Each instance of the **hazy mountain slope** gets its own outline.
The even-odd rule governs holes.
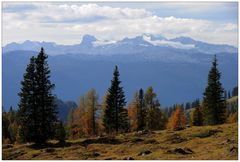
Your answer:
[[[68,115],[71,109],[73,109],[77,107],[76,103],[72,101],[67,101],[65,102],[59,99],[57,99],[56,98],[55,103],[57,107],[59,119],[61,119],[61,121],[66,122],[67,120]]]
[[[173,53],[169,54],[167,53],[162,57],[158,57],[158,53],[150,55],[146,54],[120,55],[105,56],[99,55],[68,54],[56,56],[50,56],[48,61],[51,69],[52,74],[51,81],[56,84],[56,88],[54,92],[58,98],[65,100],[72,100],[78,103],[80,95],[86,94],[87,91],[91,88],[95,88],[101,97],[103,96],[110,85],[110,81],[112,78],[112,73],[115,65],[118,65],[120,70],[120,77],[126,95],[127,101],[131,100],[135,91],[141,88],[145,89],[149,86],[153,86],[159,98],[160,102],[163,106],[171,105],[177,102],[181,102],[190,101],[198,97],[201,98],[206,84],[208,72],[211,65],[212,55],[203,54],[201,53],[195,54]],[[3,54],[3,104],[6,110],[12,105],[16,107],[19,99],[17,95],[20,89],[20,81],[22,80],[24,71],[31,55],[32,54],[36,54],[36,52],[24,51],[15,51]],[[233,88],[237,83],[237,54],[222,53],[217,55],[219,62],[219,67],[222,74],[222,81],[223,85],[227,90]]]

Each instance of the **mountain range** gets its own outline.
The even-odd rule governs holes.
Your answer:
[[[129,54],[144,53],[152,54],[158,53],[156,54],[167,52],[174,52],[176,51],[190,53],[198,53],[198,52],[210,54],[214,54],[224,52],[232,53],[236,53],[238,49],[233,46],[227,45],[223,45],[211,44],[195,40],[191,38],[187,37],[180,37],[172,39],[168,39],[158,35],[143,34],[143,35],[132,38],[125,38],[119,41],[101,41],[97,40],[94,36],[88,35],[84,35],[80,44],[70,45],[59,45],[53,42],[44,42],[30,41],[28,40],[22,43],[11,43],[6,45],[3,49],[3,53],[19,50],[39,51],[43,46],[49,55],[60,55],[68,53],[69,54],[80,54],[103,55]]]
[[[20,82],[23,78],[23,74],[31,56],[37,55],[41,47],[44,47],[45,51],[49,56],[48,61],[51,71],[51,80],[56,86],[54,93],[60,99],[66,101],[71,100],[78,103],[80,95],[85,95],[90,88],[94,88],[98,91],[100,102],[109,87],[113,71],[115,65],[119,65],[121,85],[124,89],[127,102],[131,101],[135,91],[141,88],[145,89],[149,86],[152,86],[156,92],[162,106],[191,101],[197,98],[201,99],[206,85],[208,72],[211,66],[211,62],[214,54],[216,54],[218,59],[219,69],[222,74],[222,83],[225,89],[229,90],[237,85],[238,77],[238,48],[228,45],[212,44],[200,41],[187,37],[180,37],[172,39],[168,39],[158,35],[144,34],[133,38],[125,38],[119,41],[99,41],[94,36],[88,35],[84,36],[80,44],[70,45],[59,45],[53,42],[48,42],[26,41],[22,43],[10,43],[2,48],[3,53],[2,57],[3,63],[2,77],[3,99],[3,105],[6,110],[11,106],[16,108],[20,98],[17,95],[20,90]]]

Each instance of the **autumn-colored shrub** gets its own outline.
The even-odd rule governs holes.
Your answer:
[[[237,112],[230,114],[228,118],[227,119],[227,123],[234,123],[238,121],[238,112]]]
[[[9,138],[4,138],[3,140],[3,144],[10,144],[10,142]]]
[[[131,131],[134,131],[138,129],[138,115],[136,105],[132,104],[129,104],[128,109],[128,114],[130,122],[130,127]]]
[[[183,109],[178,105],[177,104],[175,112],[173,112],[171,118],[169,120],[168,124],[168,128],[174,130],[181,130],[186,128],[186,119]]]

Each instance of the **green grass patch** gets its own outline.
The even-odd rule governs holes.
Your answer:
[[[222,130],[204,130],[206,131],[201,131],[203,132],[193,134],[192,137],[196,137],[203,138],[209,137],[216,134],[217,133],[222,132]]]

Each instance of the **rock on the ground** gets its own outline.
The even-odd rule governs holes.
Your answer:
[[[127,157],[123,158],[123,160],[134,160],[134,158],[132,157]]]
[[[168,138],[168,142],[169,141],[173,144],[180,143],[185,141],[188,139],[181,137],[181,136],[177,134],[174,134]]]
[[[34,158],[40,155],[37,153],[33,154],[32,153],[32,158]]]
[[[100,153],[94,151],[92,154],[94,157],[100,156]]]
[[[138,156],[142,156],[152,153],[151,151],[147,150],[143,151],[141,151],[138,155]]]
[[[140,130],[142,131],[138,131],[134,134],[137,135],[145,135],[151,133],[150,131],[146,130]]]
[[[238,152],[238,147],[232,146],[231,146],[229,150],[230,154],[237,154]]]
[[[234,144],[235,142],[235,140],[233,139],[227,139],[226,143],[227,141],[227,143]]]
[[[172,150],[168,150],[167,153],[177,154],[181,154],[185,155],[186,154],[190,154],[194,153],[191,149],[184,147],[186,148],[176,148]]]
[[[47,148],[46,151],[48,153],[54,152],[56,150],[53,148]]]

